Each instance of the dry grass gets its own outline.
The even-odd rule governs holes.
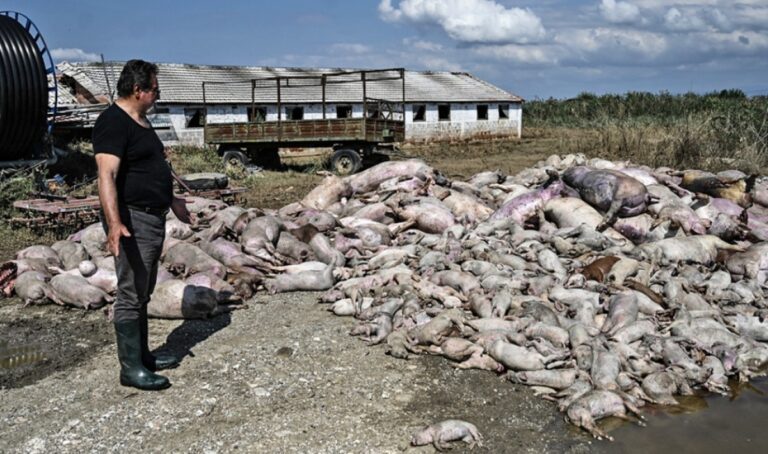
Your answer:
[[[263,171],[258,175],[250,178],[246,185],[248,190],[245,195],[246,201],[245,206],[276,209],[300,200],[323,180],[323,176],[313,173],[306,173],[289,170],[287,171]]]
[[[451,178],[456,179],[466,179],[479,172],[490,170],[498,170],[506,174],[514,174],[525,168],[530,166],[554,153],[560,153],[563,148],[561,138],[546,131],[532,130],[525,133],[523,138],[480,142],[454,143],[439,143],[412,145],[403,146],[403,151],[410,156],[419,157]]]

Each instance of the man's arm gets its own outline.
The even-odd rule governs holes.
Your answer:
[[[98,189],[101,206],[105,216],[108,228],[108,249],[116,258],[119,254],[119,243],[121,236],[130,237],[131,235],[126,226],[122,223],[119,212],[117,198],[116,179],[120,163],[120,158],[114,155],[103,153],[97,153],[95,157],[98,170]]]

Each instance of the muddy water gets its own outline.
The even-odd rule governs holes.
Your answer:
[[[647,419],[647,427],[611,421],[605,421],[609,428],[611,423],[621,425],[609,432],[615,439],[614,443],[599,442],[594,444],[596,452],[609,453],[668,452],[678,454],[694,453],[698,454],[731,452],[740,453],[768,453],[768,378],[755,379],[751,384],[734,386],[733,396],[678,397],[681,406],[677,409],[645,407],[643,413]]]

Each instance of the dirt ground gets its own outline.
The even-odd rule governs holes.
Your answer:
[[[269,296],[258,293],[249,303],[249,308],[207,320],[172,321],[154,320],[150,323],[152,346],[184,357],[181,367],[167,372],[174,386],[153,394],[119,386],[113,329],[101,312],[86,312],[54,306],[23,307],[17,297],[0,301],[0,341],[42,352],[47,359],[13,369],[0,369],[0,452],[109,452],[130,450],[176,452],[432,452],[434,448],[410,448],[410,435],[421,426],[453,417],[475,423],[484,437],[483,452],[587,452],[595,447],[587,436],[565,423],[552,404],[536,397],[527,387],[515,386],[490,372],[454,370],[446,359],[420,356],[406,361],[386,356],[381,346],[371,347],[348,333],[355,320],[329,314],[314,292]],[[472,145],[444,145],[410,150],[453,178],[495,168],[511,174],[550,154],[552,144],[544,140]],[[268,178],[248,195],[248,205],[278,207],[299,199],[320,180],[315,175],[292,175],[286,178]],[[0,238],[1,261],[9,259],[13,248]]]

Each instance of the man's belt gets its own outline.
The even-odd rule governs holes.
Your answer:
[[[154,215],[163,217],[167,215],[170,209],[166,208],[141,207],[133,205],[127,205],[127,208],[132,209],[130,210],[138,211]]]

